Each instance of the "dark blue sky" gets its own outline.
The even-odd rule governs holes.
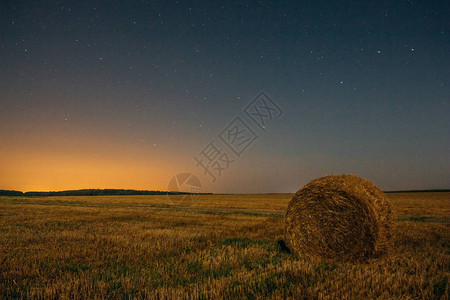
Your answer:
[[[180,172],[191,172],[197,175],[206,189],[215,192],[293,192],[312,178],[334,173],[353,173],[369,179],[384,189],[414,189],[449,188],[450,164],[449,84],[450,80],[449,1],[1,1],[0,63],[0,137],[2,141],[0,175],[0,188],[46,190],[76,188],[121,188],[164,189],[172,176]],[[238,158],[217,136],[238,115],[259,137]],[[213,183],[193,159],[212,141],[234,161]],[[245,114],[244,109],[263,90],[283,111],[281,117],[273,119],[264,131]]]

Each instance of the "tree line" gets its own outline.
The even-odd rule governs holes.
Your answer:
[[[166,191],[157,191],[143,190],[121,189],[82,189],[78,190],[53,191],[47,192],[40,192],[36,191],[24,192],[12,190],[0,190],[0,196],[23,196],[27,197],[36,196],[99,196],[122,195],[164,195],[171,194],[169,195],[186,194],[193,194],[188,192]],[[202,194],[211,194],[209,193],[199,193]]]

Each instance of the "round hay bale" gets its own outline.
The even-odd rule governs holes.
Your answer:
[[[297,254],[324,258],[344,260],[361,260],[380,255],[389,249],[393,227],[393,213],[391,205],[382,191],[368,181],[353,175],[332,175],[313,180],[297,192],[289,203],[285,218],[286,245]]]

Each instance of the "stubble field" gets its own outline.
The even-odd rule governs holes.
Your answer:
[[[325,299],[358,298],[449,299],[450,250],[450,193],[410,193],[388,194],[396,213],[394,248],[390,255],[355,264],[351,263],[315,260],[290,254],[282,245],[285,213],[291,194],[238,195],[202,195],[194,205],[171,205],[166,196],[104,196],[82,197],[0,197],[0,298],[181,298],[200,299],[233,298],[321,298]]]

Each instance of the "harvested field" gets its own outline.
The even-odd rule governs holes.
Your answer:
[[[0,197],[0,294],[1,298],[22,297],[26,298],[43,297],[88,298],[180,297],[207,298],[315,297],[322,298],[407,298],[448,299],[448,278],[450,267],[450,193],[404,193],[400,194],[388,194],[396,214],[396,230],[390,255],[372,259],[364,263],[334,262],[303,257],[286,252],[279,241],[284,238],[284,215],[292,194],[249,195],[205,195],[192,207],[170,206],[165,196],[46,197],[40,198]]]

